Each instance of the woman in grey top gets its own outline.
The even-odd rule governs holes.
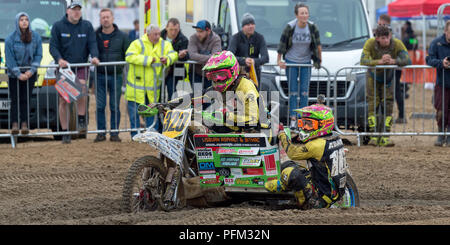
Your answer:
[[[286,68],[286,64],[311,64],[311,59],[315,68],[319,69],[321,62],[321,48],[319,32],[316,26],[308,21],[309,15],[309,9],[307,5],[298,2],[295,7],[295,12],[296,18],[287,24],[281,36],[278,51],[277,61],[280,68],[286,69],[287,78],[289,83],[289,113],[291,120],[295,122],[295,114],[294,109],[301,108],[308,105],[309,84],[311,73],[311,67],[307,66],[303,67],[292,67]],[[300,104],[298,104],[298,98],[300,95]],[[285,61],[286,62],[281,61],[282,55]],[[298,80],[300,77],[300,83]]]

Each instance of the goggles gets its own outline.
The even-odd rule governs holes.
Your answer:
[[[302,119],[298,119],[298,128],[299,128],[310,131],[313,130],[317,130],[319,127],[319,121],[314,119],[306,118],[300,118]]]
[[[207,79],[212,81],[219,82],[225,81],[231,78],[232,76],[231,71],[228,69],[219,69],[221,70],[210,71],[206,73],[206,75]]]
[[[334,121],[333,119],[323,120],[319,122],[318,120],[309,118],[300,118],[302,119],[298,119],[298,128],[300,128],[309,131],[316,130],[320,127],[329,123],[331,123]]]

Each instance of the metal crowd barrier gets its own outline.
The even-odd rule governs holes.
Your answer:
[[[62,130],[60,119],[60,97],[54,86],[59,78],[57,64],[39,66],[36,81],[32,90],[27,89],[26,94],[19,93],[18,88],[16,94],[10,94],[9,83],[6,67],[0,67],[0,138],[10,137],[12,146],[15,148],[18,137],[31,136],[52,136],[58,140],[64,135],[71,135],[75,138],[80,137],[85,139],[86,135],[79,135],[77,116],[79,109],[74,101],[68,105],[66,119],[68,123],[68,130]],[[120,124],[120,128],[112,129],[107,114],[105,120],[106,129],[102,130],[97,129],[97,125],[91,126],[85,133],[89,134],[130,132],[143,130],[155,127],[157,121],[153,120],[152,124],[141,127],[141,119],[134,115],[134,119],[137,123],[138,127],[131,127],[130,123],[125,90],[127,82],[128,66],[127,62],[102,62],[98,66],[94,66],[89,63],[71,64],[70,67],[76,72],[82,68],[87,75],[88,96],[85,108],[86,123],[92,122],[96,124],[97,120],[90,120],[90,116],[96,119],[97,107],[93,116],[89,111],[89,104],[96,102],[98,95],[98,75],[108,73],[107,69],[112,67],[112,74],[105,76],[105,113],[110,108],[107,103],[107,98],[111,99],[111,95],[108,91],[110,87],[108,80],[113,78],[113,91],[121,91],[120,103],[122,108],[125,104],[125,112],[121,109],[122,119],[117,116],[112,120],[116,125]],[[158,77],[157,86],[145,87],[153,90],[156,101],[156,89],[161,88],[160,101],[169,101],[168,92],[166,88],[166,80],[177,81],[177,85],[182,79],[182,89],[188,89],[192,93],[196,87],[196,93],[201,92],[208,82],[204,76],[204,72],[201,76],[193,70],[197,66],[196,62],[189,61],[187,62],[178,62],[168,69],[162,69],[163,76]],[[15,97],[19,101],[24,96],[30,98],[27,102],[27,126],[29,130],[29,134],[22,134],[20,130],[21,123],[19,119],[17,121],[19,125],[19,134],[11,134],[12,127],[11,116],[11,100]],[[118,87],[117,82],[120,76],[122,80],[122,86]],[[189,65],[188,72],[184,72],[184,63]],[[172,89],[172,95],[177,89],[175,85]],[[20,107],[19,105],[17,116],[20,117]],[[119,67],[123,69],[121,73],[117,71]],[[168,75],[169,71],[173,76]],[[197,82],[192,85],[192,81]],[[147,86],[147,80],[144,85]]]
[[[349,77],[356,82],[355,88],[360,88],[359,94],[364,96],[352,96],[351,99],[343,100],[338,100],[334,95],[332,107],[337,118],[344,120],[337,121],[337,131],[343,135],[357,136],[358,146],[362,143],[366,144],[370,136],[428,136],[449,135],[449,132],[445,133],[437,130],[438,123],[444,126],[444,121],[439,122],[435,121],[436,111],[433,104],[435,95],[433,89],[436,81],[427,81],[425,77],[425,70],[435,68],[425,65],[411,65],[402,67],[394,66],[378,66],[374,67],[360,66],[344,67],[337,71],[334,78],[334,83],[340,77]],[[393,107],[391,115],[387,115],[385,110],[376,107],[376,103],[374,101],[374,111],[377,111],[378,118],[377,122],[384,122],[388,116],[392,116],[393,121],[398,118],[400,107],[399,102],[403,101],[404,115],[405,122],[394,122],[390,131],[386,130],[385,124],[378,130],[374,132],[368,132],[368,108],[366,79],[362,79],[361,75],[365,77],[368,69],[373,69],[374,73],[378,70],[382,69],[382,83],[383,87],[392,86],[394,91],[391,106]],[[404,83],[401,76],[401,72],[407,71],[412,73],[412,83]],[[400,72],[393,72],[393,80],[390,84],[387,82],[386,69],[395,69]],[[383,108],[390,106],[386,100],[382,100],[380,106]],[[442,92],[442,97],[445,98],[444,89],[435,92]],[[386,99],[386,90],[382,90],[383,96]],[[425,81],[425,83],[418,83],[417,80]],[[444,115],[450,113],[443,111]],[[422,77],[418,80],[419,73]],[[400,81],[395,83],[396,79]],[[359,91],[351,91],[354,93]],[[359,76],[359,79],[354,79]]]
[[[368,132],[367,123],[367,110],[366,71],[373,67],[362,66],[353,66],[340,69],[335,74],[331,74],[327,68],[322,66],[319,70],[312,68],[309,89],[309,104],[316,103],[318,94],[324,94],[326,98],[326,104],[334,110],[336,121],[336,130],[344,136],[357,136],[359,146],[361,141],[371,136],[426,136],[449,135],[449,133],[438,132],[435,120],[435,110],[432,103],[433,91],[424,89],[424,84],[414,83],[408,84],[400,83],[404,90],[409,85],[409,98],[404,92],[401,96],[410,103],[405,108],[404,114],[409,124],[394,124],[390,133],[384,129],[378,132]],[[57,80],[54,73],[58,66],[53,65],[39,67],[38,81],[32,91],[27,91],[26,95],[17,93],[17,98],[31,95],[27,112],[29,136],[53,136],[57,138],[67,134],[78,135],[78,121],[74,119],[78,113],[78,108],[72,103],[69,109],[70,113],[66,119],[70,122],[67,130],[61,130],[59,115],[59,96],[54,87]],[[159,77],[157,82],[158,86],[147,87],[143,89],[153,89],[155,100],[157,95],[156,90],[161,87],[160,101],[164,102],[174,98],[174,93],[199,93],[211,83],[204,76],[196,72],[195,66],[200,66],[195,62],[177,62],[167,69],[162,70],[163,76]],[[88,118],[97,116],[89,114],[89,104],[96,100],[99,74],[107,72],[107,68],[113,67],[112,73],[107,79],[113,79],[114,91],[121,90],[120,105],[128,109],[126,95],[123,90],[128,82],[128,66],[126,62],[108,62],[93,66],[89,63],[70,65],[75,69],[87,69],[89,87],[93,87],[95,92],[88,90],[89,96],[85,109],[87,122],[97,122]],[[263,65],[258,88],[261,91],[278,91],[280,108],[280,121],[288,126],[290,102],[289,85],[285,71],[274,64]],[[7,88],[6,67],[0,67],[0,120],[1,126],[0,137],[10,137],[14,148],[18,137],[25,136],[20,133],[16,135],[11,135],[11,114],[10,103],[12,96]],[[155,127],[156,119],[152,124],[141,127],[139,118],[134,118],[138,123],[138,127],[131,127],[128,110],[121,110],[121,117],[112,118],[116,125],[120,123],[120,127],[112,130],[105,114],[105,123],[106,129],[102,130],[97,129],[97,125],[91,125],[87,131],[88,134],[133,132]],[[418,69],[435,69],[428,66],[411,65],[399,69],[413,69],[413,80]],[[293,64],[287,64],[287,67],[311,67],[311,65]],[[374,69],[399,68],[395,66],[378,66]],[[122,78],[122,86],[117,87],[118,78]],[[381,120],[386,119],[386,113],[380,113]],[[166,90],[166,85],[173,84],[175,80],[175,85]],[[396,107],[395,92],[392,106]],[[109,89],[108,81],[106,82],[105,91]],[[118,72],[118,68],[123,68],[123,73]],[[399,85],[393,82],[394,90]],[[109,108],[105,101],[105,112]],[[105,98],[111,97],[107,91]],[[392,117],[396,119],[394,108]],[[382,104],[386,108],[386,100]],[[386,85],[386,75],[383,80]],[[441,95],[445,97],[443,89]]]
[[[449,135],[450,132],[439,131],[435,118],[436,111],[433,104],[435,78],[428,75],[433,72],[424,72],[434,67],[423,65],[411,65],[406,67],[390,66],[378,66],[374,67],[362,66],[350,66],[339,69],[335,74],[331,74],[327,68],[323,67],[319,70],[313,68],[309,86],[309,104],[317,103],[317,95],[322,94],[326,96],[326,104],[334,110],[336,131],[345,136],[356,136],[358,146],[368,143],[370,136],[428,136]],[[368,106],[366,84],[367,69],[383,70],[382,75],[383,86],[387,85],[386,68],[395,69],[399,72],[393,72],[394,80],[399,79],[397,83],[392,81],[393,91],[392,106],[394,111],[391,115],[394,123],[389,132],[384,124],[379,131],[368,132]],[[272,71],[271,75],[266,74],[266,79],[275,80],[276,88],[280,93],[280,102],[286,109],[281,109],[281,122],[288,126],[289,114],[289,84],[287,80],[285,69],[281,69],[275,64],[264,65],[266,71]],[[406,123],[395,123],[399,111],[396,99],[403,99],[404,117]],[[409,78],[413,78],[411,83],[402,82],[401,75],[402,71],[408,71]],[[378,111],[379,121],[384,123],[387,117],[386,110]],[[287,64],[287,66],[302,67],[311,67],[311,65]],[[440,124],[443,129],[445,115],[450,112],[443,112],[443,118]],[[388,104],[384,100],[380,105],[385,109]],[[439,91],[445,99],[444,89]],[[424,80],[429,83],[419,83]],[[425,88],[431,86],[431,91]],[[402,93],[395,93],[398,89]]]

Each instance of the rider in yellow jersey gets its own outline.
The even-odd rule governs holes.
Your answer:
[[[320,208],[325,208],[330,206],[341,198],[345,192],[346,172],[347,165],[345,155],[343,142],[339,136],[331,130],[334,128],[334,117],[331,109],[321,104],[317,104],[294,110],[301,115],[298,121],[299,133],[298,137],[290,139],[282,129],[279,135],[279,138],[282,146],[291,160],[307,160],[309,170],[292,161],[285,162],[281,166],[281,174],[280,179],[269,181],[265,183],[265,188],[271,192],[294,191],[294,195],[298,205],[301,209]]]
[[[261,126],[259,122],[259,109],[258,102],[259,94],[254,83],[245,77],[239,75],[239,64],[234,54],[229,51],[223,51],[213,55],[202,69],[206,72],[207,79],[212,81],[212,89],[220,93],[223,104],[222,110],[223,116],[223,126],[214,126],[210,128],[217,132],[251,132]],[[232,90],[235,93],[225,93]]]

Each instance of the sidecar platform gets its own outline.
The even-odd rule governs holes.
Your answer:
[[[202,187],[207,187],[224,186],[227,192],[231,193],[262,194],[271,194],[264,189],[264,183],[271,180],[279,178],[280,174],[280,159],[278,145],[272,145],[264,133],[255,133],[253,134],[202,134],[194,135],[194,144],[197,156],[198,170]]]

